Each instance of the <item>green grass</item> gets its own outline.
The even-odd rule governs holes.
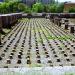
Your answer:
[[[75,75],[75,73],[67,72],[69,73],[65,73],[64,75]]]

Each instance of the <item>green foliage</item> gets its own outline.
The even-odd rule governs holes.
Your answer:
[[[18,2],[13,2],[15,3],[12,3],[11,7],[12,5],[12,12],[17,12],[18,10]],[[11,8],[10,7],[10,9],[11,9]]]
[[[46,12],[51,13],[49,12],[54,13],[59,13],[63,12],[64,6],[64,4],[62,3],[60,4],[52,2],[53,3],[49,5],[45,5],[41,3],[36,3],[31,6],[33,7],[29,7],[23,3],[20,3],[21,0],[4,0],[7,2],[0,3],[0,13],[4,13],[2,14],[8,13],[21,12],[29,13],[36,12],[37,13]],[[69,12],[75,12],[75,9],[70,9]]]
[[[44,5],[44,12],[47,12],[48,14],[49,10],[49,5]]]
[[[24,11],[26,9],[26,5],[23,3],[19,3],[18,6],[19,11]]]
[[[54,13],[59,13],[63,12],[64,7],[64,3],[59,3],[61,4],[56,3],[54,4],[49,5],[49,12]]]
[[[3,14],[7,13],[16,12],[16,11],[18,8],[17,7],[18,3],[16,2],[12,3],[14,2],[8,2],[10,3],[4,2],[0,4],[0,13],[4,13]]]
[[[26,13],[32,13],[32,12],[31,8],[27,7],[26,6],[26,10],[23,11]]]
[[[18,2],[14,1],[16,2],[11,1],[9,2],[4,2],[0,4],[0,13],[7,14],[5,13],[10,13],[14,12],[12,13],[19,12],[31,12],[29,11],[30,9],[29,10],[28,6],[23,3]]]
[[[34,12],[39,12],[39,13],[44,11],[44,7],[43,4],[39,3],[35,3],[37,4],[33,4],[32,9]]]
[[[69,13],[75,13],[75,8],[70,8],[69,11]]]
[[[53,4],[49,6],[49,12],[52,13],[56,13],[56,9],[57,5],[55,4]]]
[[[57,13],[62,13],[64,9],[64,3],[61,3],[57,5],[56,10]]]
[[[9,9],[9,4],[4,2],[5,3],[1,3],[0,6],[0,12],[3,13],[8,13],[10,11],[6,11]]]
[[[63,75],[75,75],[75,73],[67,73],[67,72]]]

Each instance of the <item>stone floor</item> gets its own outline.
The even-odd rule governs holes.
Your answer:
[[[35,19],[33,18],[29,20],[25,18],[23,18],[20,22],[20,23],[16,25],[10,33],[6,36],[2,38],[2,41],[3,45],[4,46],[0,47],[0,68],[6,68],[10,67],[8,68],[27,67],[48,67],[52,66],[50,67],[57,66],[75,66],[75,36],[74,34],[70,34],[69,32],[64,30],[64,29],[57,26],[50,22],[50,20],[42,18],[35,18]]]
[[[0,68],[0,75],[57,75],[55,74],[60,75],[75,75],[75,67],[70,67],[67,66],[63,67],[48,67],[42,68],[44,67],[40,67],[36,68],[38,67],[32,68]]]

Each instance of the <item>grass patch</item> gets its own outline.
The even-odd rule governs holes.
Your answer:
[[[73,39],[73,37],[71,36],[56,36],[58,37],[53,36],[49,36],[47,37],[50,41],[50,39],[55,40],[55,39],[60,40],[64,40]]]

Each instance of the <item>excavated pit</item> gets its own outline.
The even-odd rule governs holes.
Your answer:
[[[2,40],[2,44],[4,45],[0,47],[0,67],[3,68],[3,67],[6,68],[24,67],[40,67],[38,66],[42,67],[47,66],[45,67],[52,66],[75,66],[75,45],[74,47],[75,43],[75,36],[74,34],[70,34],[67,30],[66,32],[61,26],[61,28],[51,22],[50,21],[49,19],[39,18],[34,18],[30,19],[24,18],[20,21],[20,23],[16,25],[13,29],[8,35],[3,37]],[[65,37],[68,36],[69,38]]]

